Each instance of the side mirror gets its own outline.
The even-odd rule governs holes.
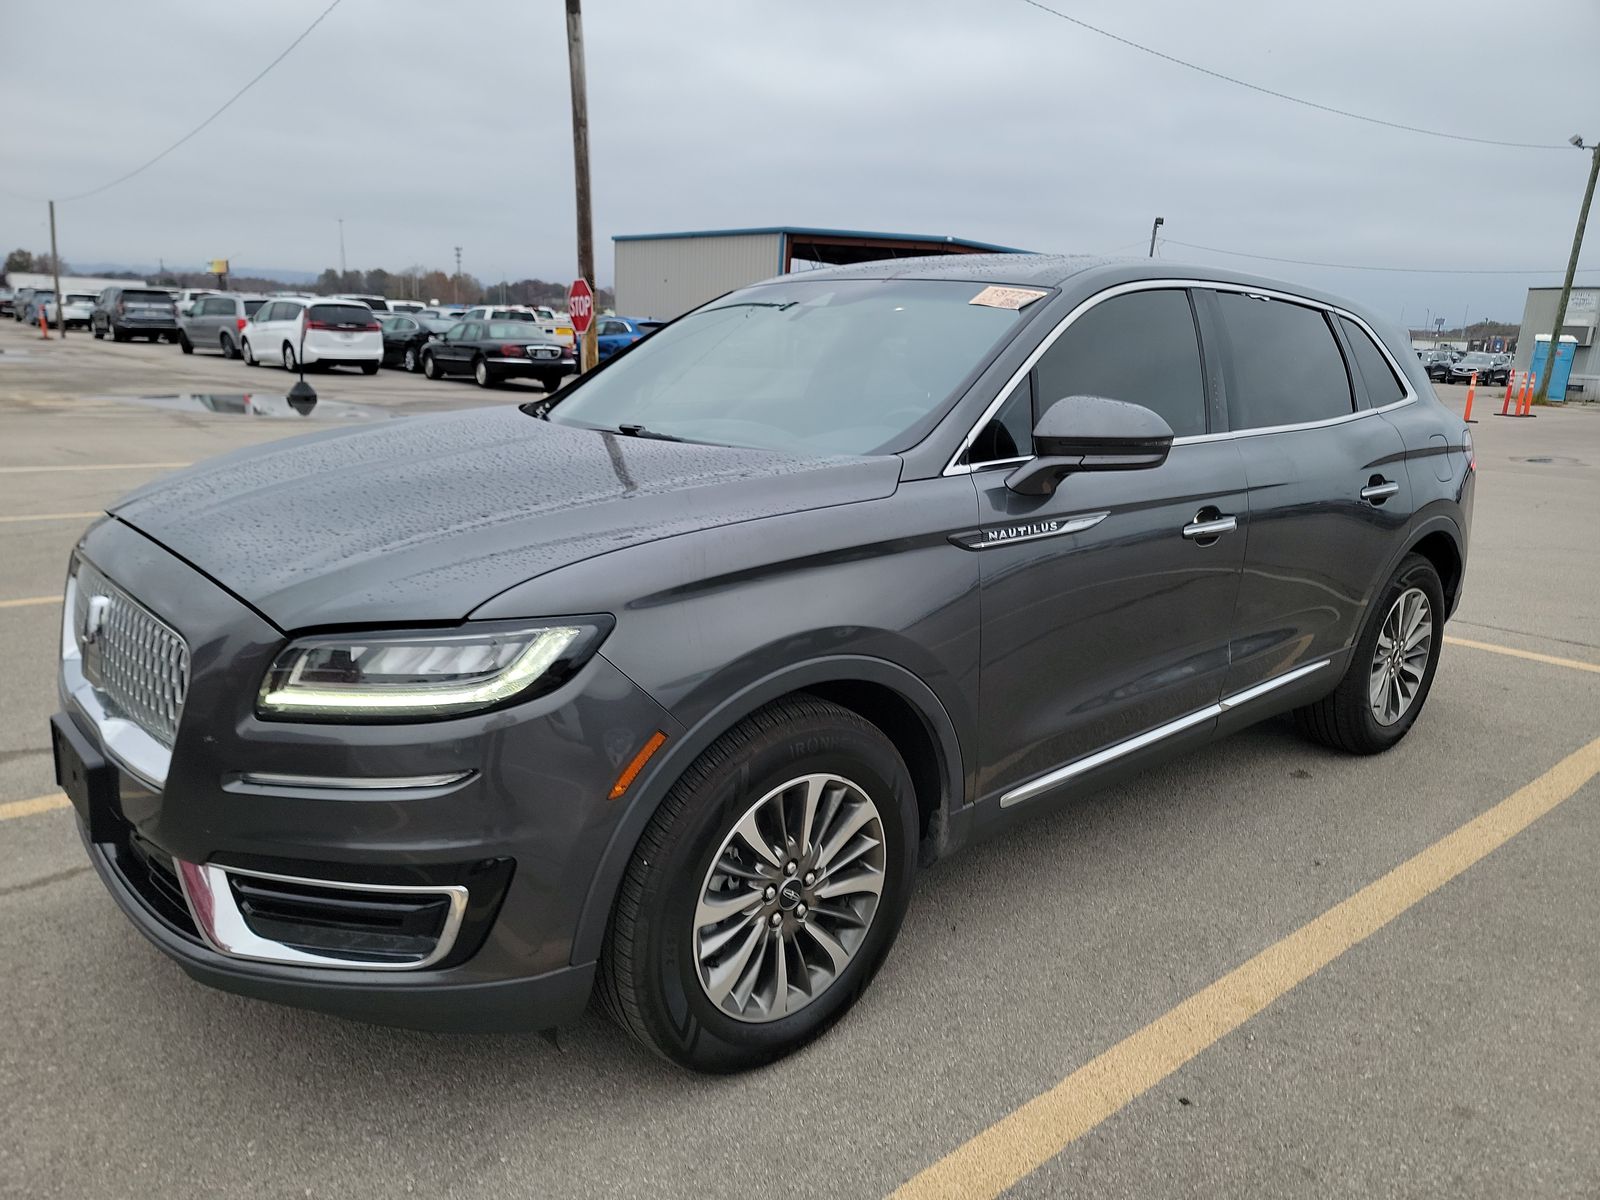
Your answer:
[[[1175,434],[1162,416],[1143,406],[1095,396],[1077,395],[1064,398],[1047,408],[1033,432],[1035,458],[1017,468],[1006,480],[1007,488],[1022,495],[1052,495],[1061,479],[1070,472],[1145,469],[1160,466],[1166,459]]]

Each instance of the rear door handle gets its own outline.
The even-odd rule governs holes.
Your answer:
[[[1182,534],[1187,539],[1201,541],[1213,541],[1222,534],[1234,532],[1237,528],[1236,516],[1228,515],[1205,520],[1197,520],[1183,527]]]
[[[1360,492],[1361,499],[1375,505],[1380,504],[1385,500],[1397,494],[1401,488],[1397,482],[1389,481],[1383,481],[1363,487]]]

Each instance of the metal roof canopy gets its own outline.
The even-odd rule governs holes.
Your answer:
[[[781,273],[788,273],[796,260],[838,266],[894,258],[949,254],[1021,253],[1013,248],[945,235],[860,231],[791,226],[762,227],[613,236],[614,242],[771,235],[782,238]]]

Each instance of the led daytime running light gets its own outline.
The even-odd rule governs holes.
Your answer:
[[[514,696],[542,676],[583,632],[579,627],[563,626],[539,629],[522,652],[496,676],[469,684],[413,685],[375,685],[335,688],[288,684],[270,691],[264,683],[259,702],[263,711],[284,714],[361,716],[365,715],[444,714],[492,706]]]

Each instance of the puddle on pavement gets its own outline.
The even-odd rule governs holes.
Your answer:
[[[387,419],[397,414],[382,408],[321,399],[305,414],[294,409],[285,395],[256,393],[236,394],[185,394],[105,397],[114,401],[185,413],[205,413],[297,421]]]

